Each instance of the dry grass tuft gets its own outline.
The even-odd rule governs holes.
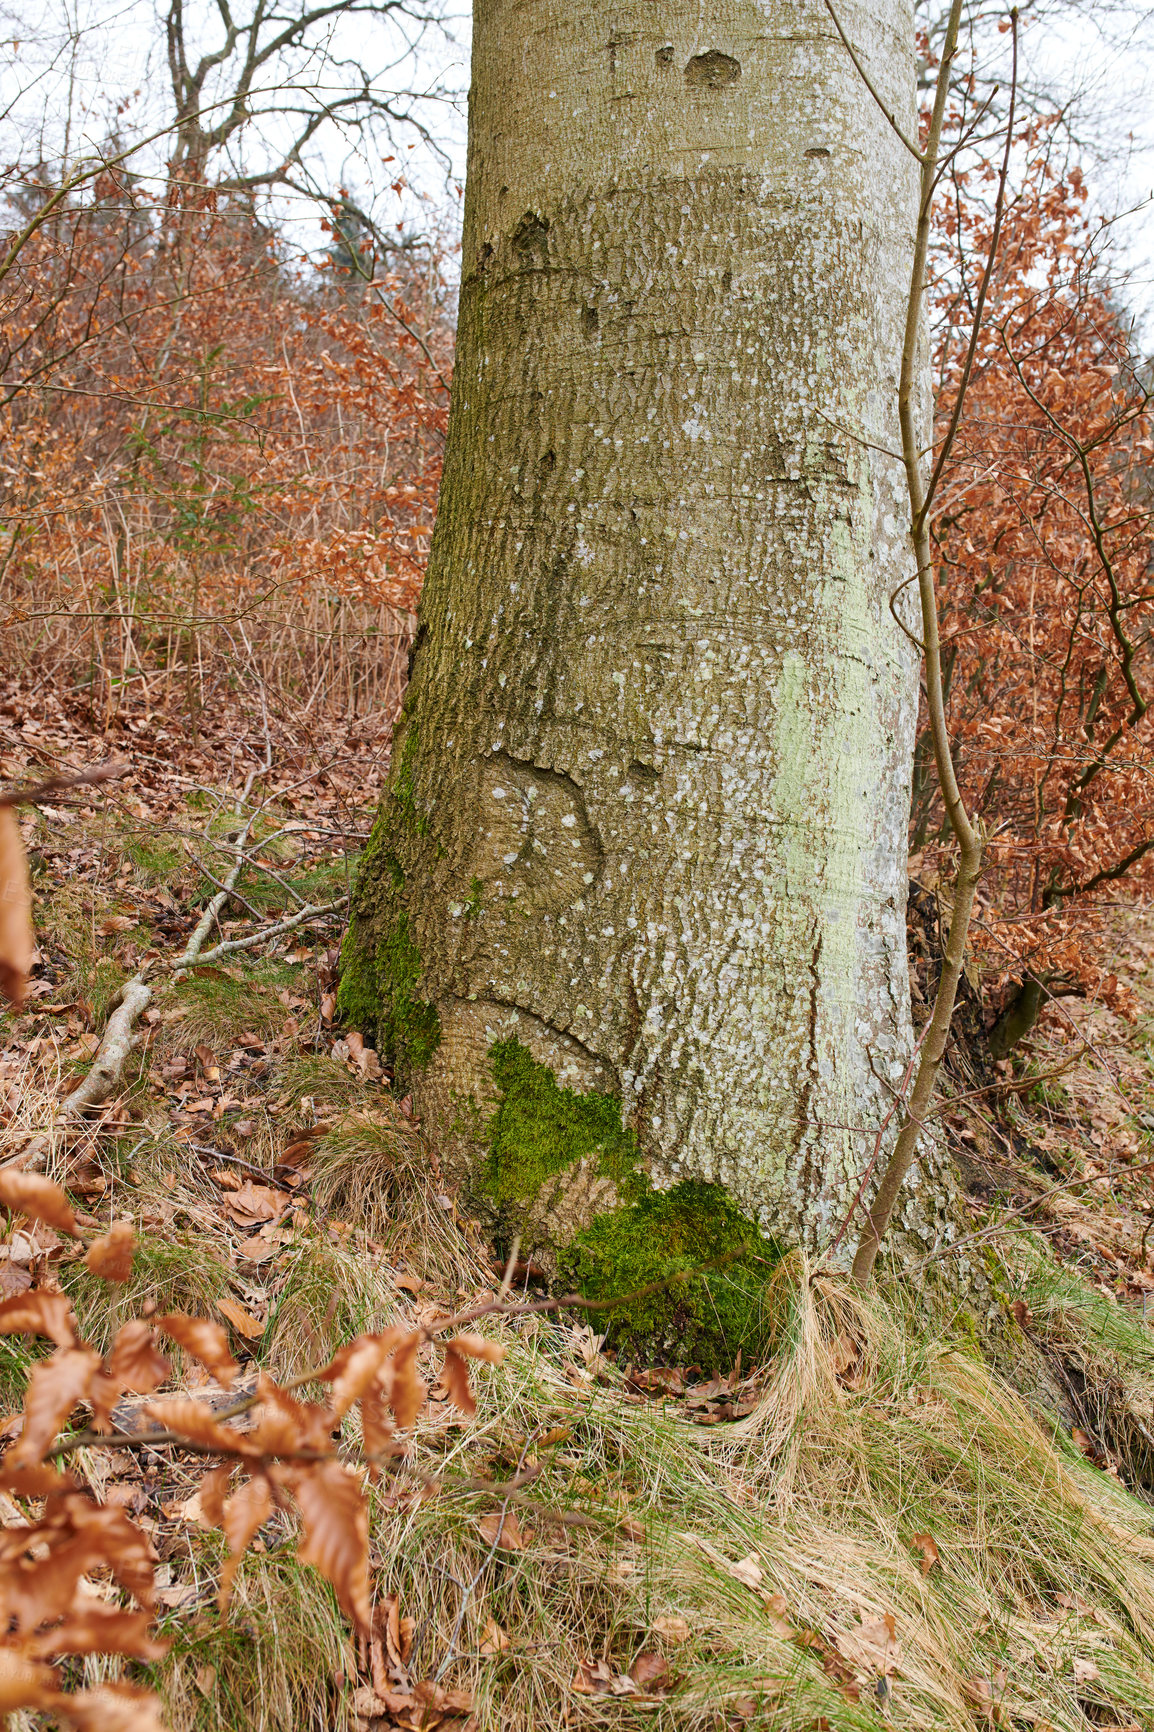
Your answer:
[[[317,1142],[312,1159],[314,1201],[321,1212],[364,1229],[369,1238],[402,1257],[420,1272],[435,1270],[440,1285],[471,1285],[490,1272],[482,1265],[482,1247],[471,1248],[458,1225],[452,1203],[445,1196],[433,1170],[430,1153],[417,1128],[385,1097],[376,1107],[347,1113]]]

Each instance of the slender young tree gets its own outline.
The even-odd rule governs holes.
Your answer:
[[[918,194],[917,164],[885,117],[916,134],[914,32],[909,0],[868,0],[838,13],[881,102],[867,90],[820,0],[663,1],[480,0],[476,10],[459,336],[446,465],[421,625],[391,779],[356,894],[341,991],[351,1021],[372,1026],[471,1199],[495,1201],[526,1248],[568,1267],[629,1270],[617,1253],[633,1228],[697,1252],[722,1249],[721,1223],[751,1222],[781,1243],[827,1244],[847,1210],[911,1054],[905,937],[906,829],[918,690],[908,506],[898,435],[898,385]],[[935,1213],[934,1184],[909,1181],[902,1210],[908,1226]]]

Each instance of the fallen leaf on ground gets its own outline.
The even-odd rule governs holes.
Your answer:
[[[629,1676],[640,1689],[650,1690],[662,1683],[668,1676],[668,1664],[663,1655],[653,1652],[643,1652],[635,1658],[629,1669]]]
[[[1075,1684],[1080,1685],[1096,1681],[1100,1676],[1099,1668],[1093,1661],[1076,1656],[1073,1660],[1073,1673]]]
[[[923,1575],[928,1575],[934,1566],[940,1563],[940,1555],[933,1536],[928,1532],[913,1535],[912,1545],[922,1552],[922,1561],[921,1568]]]
[[[485,1542],[499,1550],[516,1551],[524,1548],[532,1536],[531,1532],[523,1533],[514,1513],[507,1512],[502,1516],[500,1512],[490,1512],[480,1518],[478,1528]]]
[[[484,1636],[479,1649],[482,1654],[490,1655],[502,1652],[508,1649],[510,1645],[510,1638],[504,1629],[490,1616],[486,1621]]]
[[[652,1619],[651,1630],[672,1642],[682,1642],[688,1640],[691,1634],[691,1627],[687,1619],[679,1615],[665,1615]]]
[[[885,1676],[893,1674],[898,1668],[901,1657],[901,1648],[896,1636],[895,1620],[892,1614],[887,1613],[880,1617],[862,1618],[852,1630],[835,1634],[834,1641],[844,1658],[865,1671]]]
[[[217,1309],[237,1331],[248,1339],[259,1339],[265,1332],[266,1325],[253,1316],[247,1309],[237,1302],[227,1298],[222,1298],[217,1301]]]
[[[224,1199],[225,1207],[231,1216],[242,1225],[272,1219],[280,1213],[283,1200],[280,1192],[266,1186],[258,1186],[248,1179]]]

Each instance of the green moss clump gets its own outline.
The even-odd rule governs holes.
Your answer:
[[[599,1216],[557,1253],[560,1278],[592,1299],[617,1299],[656,1282],[669,1285],[606,1315],[610,1342],[632,1359],[670,1358],[711,1368],[731,1366],[740,1350],[748,1362],[764,1353],[770,1329],[762,1302],[768,1275],[779,1254],[720,1186],[687,1180],[667,1192],[654,1191],[640,1165],[636,1134],[622,1124],[621,1102],[609,1094],[568,1089],[514,1037],[493,1044],[489,1057],[500,1099],[486,1126],[490,1150],[484,1178],[485,1191],[514,1218],[517,1203],[534,1198],[546,1180],[593,1156],[599,1173],[616,1180],[623,1206]]]
[[[436,1007],[416,997],[415,990],[421,971],[420,955],[410,935],[407,912],[401,910],[392,931],[378,951],[377,970],[381,996],[380,1010],[376,1019],[378,1036],[391,1062],[405,1069],[424,1067],[429,1063],[440,1041],[441,1031]]]
[[[607,1314],[609,1341],[626,1358],[637,1360],[668,1359],[712,1370],[731,1367],[739,1352],[747,1365],[765,1357],[771,1326],[763,1301],[769,1275],[780,1254],[719,1185],[688,1180],[663,1193],[649,1189],[633,1204],[596,1218],[560,1256],[561,1274],[588,1299],[620,1299],[655,1282],[670,1282],[664,1288]],[[700,1273],[706,1264],[722,1265]]]
[[[417,746],[416,726],[410,724],[399,756],[395,776],[379,813],[363,857],[354,898],[354,911],[342,948],[338,1009],[347,1025],[376,1035],[378,1047],[401,1078],[428,1064],[441,1040],[440,1020],[435,1006],[417,996],[416,986],[422,972],[421,956],[411,932],[406,902],[402,836],[407,830],[424,836],[429,826],[415,802],[413,769]]]
[[[581,1093],[559,1085],[549,1067],[534,1060],[528,1049],[513,1037],[497,1042],[489,1049],[492,1073],[502,1098],[487,1125],[490,1149],[484,1187],[495,1200],[502,1203],[534,1197],[545,1180],[588,1156],[599,1155],[599,1171],[623,1183],[634,1176],[638,1152],[635,1133],[623,1127],[620,1100],[598,1092]]]

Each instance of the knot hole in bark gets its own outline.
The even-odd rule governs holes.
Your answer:
[[[716,50],[711,50],[690,59],[685,69],[686,84],[692,87],[719,89],[733,83],[740,77],[741,69],[739,61],[735,58]]]
[[[587,306],[582,308],[580,318],[582,332],[587,338],[591,338],[597,333],[599,325],[599,312],[595,306]]]
[[[674,49],[672,44],[667,44],[658,48],[655,53],[655,60],[658,65],[665,66],[672,65],[674,58]]]
[[[512,234],[513,246],[526,264],[544,265],[547,257],[549,223],[548,218],[528,210],[520,220]]]

